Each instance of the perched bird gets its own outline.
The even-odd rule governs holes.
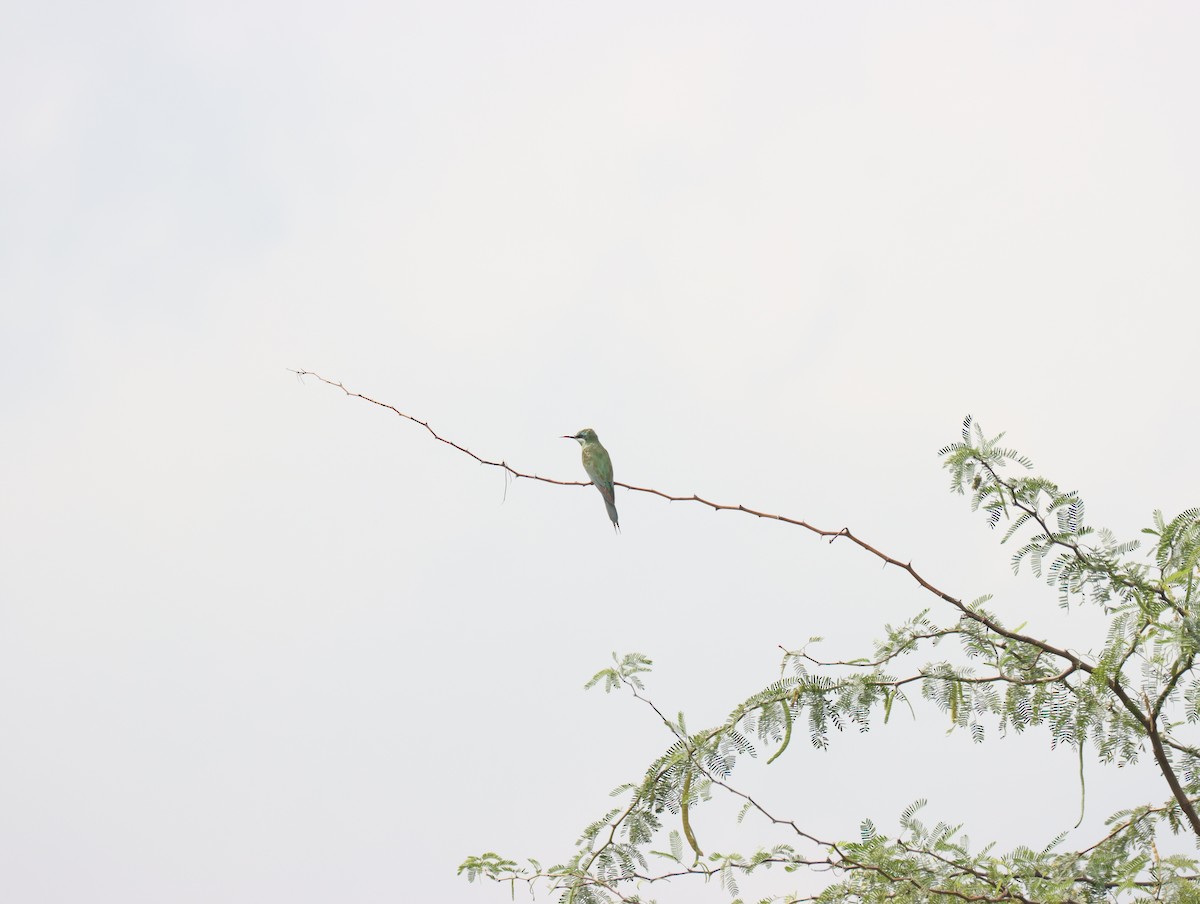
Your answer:
[[[607,512],[615,531],[619,533],[618,515],[615,504],[612,462],[608,452],[600,443],[594,429],[584,428],[574,435],[565,435],[561,438],[575,439],[580,445],[583,466],[592,483],[604,498]]]

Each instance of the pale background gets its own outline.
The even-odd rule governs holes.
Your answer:
[[[1091,519],[1133,537],[1157,506],[1174,512],[1199,502],[1195,480],[1200,6],[1179,4],[722,3],[14,3],[5,3],[0,60],[0,900],[18,902],[506,901],[506,888],[469,886],[453,874],[464,856],[490,849],[552,862],[671,739],[637,701],[581,689],[614,650],[651,654],[650,695],[700,728],[778,675],[779,649],[822,634],[829,656],[865,654],[882,627],[935,602],[861,552],[778,524],[620,491],[623,536],[614,537],[594,490],[505,481],[399,419],[286,369],[312,369],[418,416],[482,455],[560,479],[581,479],[577,445],[557,437],[593,425],[613,455],[618,480],[764,508],[857,532],[967,599],[989,591],[1008,622],[1086,651],[1096,624],[1056,609],[1053,592],[1007,568],[1010,552],[947,486],[936,454],[970,412],[1088,500]],[[1079,816],[1075,753],[1050,750],[1045,731],[975,746],[930,706],[818,753],[805,743],[736,777],[813,833],[846,838],[867,815],[888,832],[907,803],[927,795],[929,820],[964,821],[975,842],[1043,844]],[[1168,795],[1150,760],[1121,772],[1088,762],[1088,819],[1067,843],[1091,844],[1111,810]],[[703,807],[693,817],[703,845],[743,851],[784,839],[751,819],[736,833]],[[675,884],[662,900],[698,900],[700,884]],[[821,887],[777,872],[766,888]]]

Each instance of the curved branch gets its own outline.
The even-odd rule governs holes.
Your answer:
[[[825,661],[817,659],[806,652],[806,647],[796,651],[790,651],[781,646],[785,653],[802,658],[818,666],[826,667],[833,666],[841,666],[857,668],[875,668],[891,662],[916,650],[919,641],[932,639],[936,640],[944,637],[963,633],[961,628],[947,628],[933,631],[911,634],[905,637],[903,645],[874,660],[859,659],[853,660],[837,660]]]
[[[852,533],[849,528],[831,529],[818,527],[801,519],[761,511],[739,504],[716,503],[693,494],[689,496],[673,495],[656,489],[615,482],[619,486],[631,491],[647,493],[670,501],[695,502],[717,511],[735,511],[800,527],[831,542],[841,538],[848,540],[887,564],[893,565],[908,573],[921,587],[959,610],[964,615],[1003,637],[1031,645],[1073,664],[1076,669],[1091,673],[1094,668],[1071,652],[1024,634],[1006,629],[984,614],[973,609],[963,601],[938,588],[916,571],[910,562],[906,563],[883,552]],[[301,377],[311,376],[342,391],[348,396],[358,398],[387,410],[422,427],[437,440],[461,452],[481,464],[500,468],[514,477],[535,480],[556,485],[590,486],[590,482],[557,480],[519,471],[506,462],[486,459],[472,451],[440,435],[425,422],[386,403],[347,389],[342,383],[328,379],[314,372],[302,370],[290,370]]]
[[[299,377],[312,376],[326,384],[342,390],[348,396],[359,399],[388,410],[400,417],[421,426],[436,440],[449,446],[470,457],[480,464],[500,468],[514,477],[530,479],[558,485],[579,486],[591,486],[591,482],[575,481],[563,481],[520,472],[513,468],[503,461],[493,461],[485,459],[463,446],[438,434],[427,422],[401,411],[393,405],[347,389],[341,382],[331,380],[311,371],[288,369]]]

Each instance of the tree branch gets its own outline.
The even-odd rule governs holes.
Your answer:
[[[820,528],[801,519],[761,511],[739,504],[728,504],[713,502],[693,494],[689,496],[675,495],[655,489],[615,481],[615,485],[631,491],[651,494],[670,501],[695,502],[718,511],[735,511],[796,526],[832,542],[840,538],[845,538],[877,558],[904,571],[924,589],[956,608],[966,616],[1002,637],[1031,645],[1073,664],[1076,669],[1091,673],[1094,668],[1071,652],[1030,636],[1006,629],[987,616],[974,610],[961,600],[935,586],[915,570],[910,562],[904,562],[883,552],[852,533],[849,528],[834,529]],[[310,371],[290,370],[301,377],[312,376],[352,397],[358,398],[387,410],[422,427],[437,440],[459,451],[481,464],[500,468],[515,477],[535,480],[556,485],[590,486],[590,482],[557,480],[519,471],[504,461],[489,460],[435,432],[427,423],[388,404],[348,389],[342,384]]]

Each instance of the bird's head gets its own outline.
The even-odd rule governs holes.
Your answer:
[[[568,438],[576,440],[582,445],[598,441],[597,435],[593,429],[589,428],[583,428],[573,435],[565,435],[561,438]]]

